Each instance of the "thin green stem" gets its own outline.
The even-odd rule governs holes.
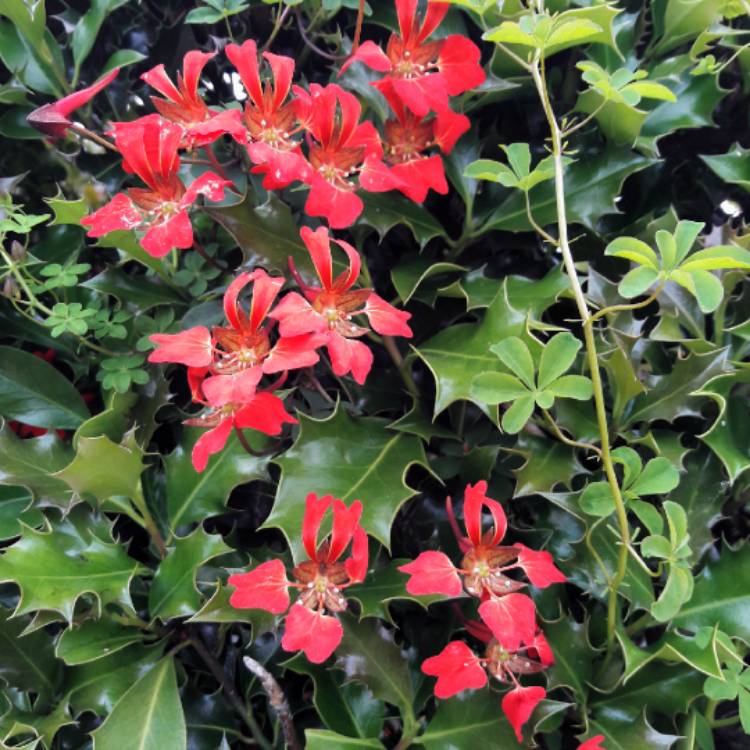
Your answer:
[[[592,451],[601,457],[601,450],[596,446],[590,443],[577,441],[569,438],[565,435],[557,424],[552,416],[546,409],[541,409],[547,423],[555,436],[559,440],[565,444],[577,448]]]
[[[280,31],[286,18],[292,7],[291,5],[284,5],[283,0],[280,0],[277,10],[275,22],[271,32],[269,36],[261,49],[261,53],[268,50],[276,38]]]
[[[148,507],[139,482],[132,501],[142,518],[144,527],[151,537],[162,559],[167,556],[167,552],[166,545],[154,518],[151,513]]]
[[[382,335],[382,341],[383,345],[397,368],[406,387],[410,394],[416,398],[419,398],[419,391],[414,381],[408,366],[405,361],[398,348],[393,337],[388,335]]]
[[[614,501],[620,536],[620,543],[616,571],[610,580],[607,613],[607,649],[602,670],[606,667],[613,656],[616,640],[618,590],[626,575],[630,533],[626,510],[612,458],[605,400],[594,333],[591,323],[591,314],[578,275],[569,243],[566,211],[562,135],[552,106],[547,88],[543,58],[538,52],[531,67],[531,73],[547,120],[551,135],[559,245],[565,269],[570,281],[578,311],[582,322],[586,352],[593,388],[594,401],[601,448],[602,463]]]
[[[529,190],[524,190],[525,205],[527,217],[533,229],[546,241],[554,246],[559,244],[557,240],[539,225],[534,218],[531,207],[529,194]]]
[[[666,283],[662,281],[656,288],[653,293],[639,303],[626,303],[609,306],[599,310],[590,317],[590,324],[607,315],[619,312],[634,310],[646,307],[658,298]]]
[[[732,726],[740,722],[740,717],[741,716],[737,715],[732,716],[720,719],[715,719],[709,722],[709,726],[713,729],[725,727]]]

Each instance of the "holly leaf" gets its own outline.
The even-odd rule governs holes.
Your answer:
[[[560,484],[570,488],[573,477],[586,471],[580,463],[574,450],[556,441],[532,435],[521,434],[514,448],[505,450],[510,453],[522,456],[525,460],[521,466],[513,471],[516,482],[513,498],[551,491]]]
[[[438,287],[448,275],[454,275],[467,269],[454,263],[431,260],[420,255],[404,258],[391,270],[391,280],[404,305],[414,296],[418,299],[422,299],[428,304],[432,305],[439,292]],[[427,287],[422,293],[417,294],[423,287]]]
[[[196,586],[196,576],[200,567],[210,560],[231,551],[220,535],[213,535],[206,533],[202,526],[198,526],[189,536],[175,539],[175,543],[168,551],[168,555],[160,562],[149,591],[149,611],[152,618],[158,618],[164,621],[177,617],[193,615],[200,609],[201,595]]]
[[[198,428],[185,428],[176,449],[164,459],[166,486],[167,515],[170,529],[174,532],[191,524],[225,512],[225,505],[233,489],[241,484],[266,478],[269,458],[252,456],[247,453],[234,435],[230,436],[224,449],[210,458],[206,469],[201,473],[195,472],[192,466],[191,457],[192,450],[198,439],[206,431]],[[267,445],[267,439],[258,432],[248,432],[248,438],[253,448],[260,451]]]
[[[113,654],[132,644],[141,642],[143,636],[136,628],[123,626],[109,619],[88,619],[79,626],[69,628],[62,633],[55,647],[55,654],[68,665],[77,665],[87,663]]]
[[[700,158],[725,182],[739,186],[746,191],[750,193],[750,150],[746,150],[736,142],[726,154],[716,155],[701,155]]]
[[[392,228],[401,224],[406,225],[422,249],[431,238],[440,236],[445,237],[445,230],[437,219],[422,205],[409,200],[402,196],[389,191],[389,193],[367,193],[363,194],[364,209],[359,221],[375,229],[381,241]]]
[[[96,276],[81,283],[80,286],[113,296],[124,305],[134,305],[142,312],[161,305],[179,305],[185,303],[185,299],[172,288],[161,282],[143,275],[136,276],[125,272],[123,269],[110,267]]]
[[[0,345],[0,415],[37,427],[63,429],[77,428],[89,415],[88,409],[77,389],[60,371],[44,360],[20,349]]]
[[[654,161],[626,149],[609,147],[598,155],[574,163],[565,168],[565,191],[569,223],[579,223],[594,231],[598,222],[603,215],[617,213],[615,199],[619,194],[623,183],[627,177],[650,166]],[[527,216],[524,195],[520,193],[514,193],[504,201],[488,216],[483,228],[485,232],[493,229],[517,232],[533,230]],[[532,189],[530,193],[532,215],[538,224],[543,225],[556,223],[554,184],[545,182]]]
[[[217,582],[215,590],[199,611],[188,620],[188,622],[229,623],[243,622],[251,625],[254,638],[273,629],[276,620],[274,615],[264,610],[256,609],[235,609],[229,602],[233,589],[228,588],[220,582]]]
[[[186,750],[187,738],[185,719],[178,691],[173,657],[165,657],[134,684],[120,699],[102,725],[92,733],[94,750],[143,750],[147,748],[158,748],[162,750]]]
[[[725,545],[718,559],[709,561],[700,573],[696,577],[692,598],[679,612],[673,622],[673,626],[694,632],[703,627],[713,627],[718,624],[719,628],[733,638],[741,638],[750,643],[750,545],[746,544],[735,549]]]
[[[142,570],[141,565],[126,554],[125,547],[115,543],[103,542],[92,530],[66,519],[41,532],[27,527],[22,538],[6,550],[0,559],[0,581],[16,583],[21,593],[15,616],[38,610],[57,611],[71,623],[76,602],[84,593],[95,596],[98,610],[110,603],[118,603],[132,610],[129,588],[132,577]]]
[[[566,686],[572,689],[580,702],[585,704],[589,693],[589,682],[593,673],[593,664],[598,655],[588,639],[588,629],[586,625],[575,621],[570,614],[552,622],[545,622],[543,628],[544,634],[555,656],[554,664],[547,671],[548,691],[560,686]]]
[[[378,739],[356,738],[346,736],[328,730],[312,729],[305,729],[306,748],[312,750],[357,750],[357,748],[383,750],[384,746]]]
[[[685,358],[677,360],[671,372],[667,375],[656,376],[649,384],[651,386],[647,393],[637,397],[633,402],[632,409],[626,417],[625,426],[630,426],[642,421],[652,421],[660,419],[671,421],[680,416],[700,416],[701,397],[698,393],[703,386],[713,378],[724,373],[727,361],[727,349],[721,349],[701,354],[692,354]]]
[[[20,535],[22,530],[21,523],[27,526],[38,527],[43,523],[45,517],[39,508],[31,507],[33,499],[30,493],[26,488],[10,486],[0,486],[0,541],[4,541]]]
[[[511,727],[498,708],[498,698],[490,690],[464,691],[449,699],[438,701],[437,708],[424,733],[415,738],[414,743],[423,746],[429,750],[444,750],[450,748],[505,747],[517,747],[518,745]]]
[[[273,460],[282,470],[273,509],[263,526],[281,528],[292,548],[296,560],[300,558],[302,521],[307,493],[314,492],[319,495],[330,494],[348,503],[358,499],[362,501],[363,511],[361,523],[364,529],[388,548],[390,544],[390,527],[401,505],[417,492],[406,484],[406,475],[410,467],[416,464],[429,468],[421,441],[414,436],[388,430],[386,421],[372,417],[355,418],[338,405],[329,418],[318,420],[300,414],[300,432],[293,445],[281,456]]]

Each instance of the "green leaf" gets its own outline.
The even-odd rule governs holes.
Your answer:
[[[189,618],[188,622],[227,623],[235,623],[240,622],[250,624],[254,638],[273,629],[276,622],[274,615],[264,610],[254,609],[236,609],[230,605],[229,600],[234,589],[225,586],[219,582],[210,598],[194,616]]]
[[[28,2],[24,0],[0,0],[0,15],[8,17],[34,48],[41,48],[46,28],[46,22],[45,3],[40,0]]]
[[[42,359],[17,348],[0,346],[0,415],[39,427],[65,429],[78,427],[89,415],[87,407],[80,394],[68,379],[49,363]]]
[[[738,185],[750,193],[750,150],[745,150],[737,142],[726,154],[718,155],[701,155],[700,158],[723,180],[728,183]]]
[[[423,206],[393,192],[386,193],[363,193],[364,210],[358,222],[374,227],[381,241],[393,227],[403,224],[407,226],[422,249],[431,238],[445,236],[445,230],[437,219]]]
[[[80,626],[67,629],[61,635],[56,645],[55,651],[56,655],[69,665],[77,665],[86,663],[109,656],[132,644],[141,642],[143,636],[136,628],[123,626],[107,618],[99,620],[90,619],[83,622]]]
[[[510,434],[518,434],[530,418],[534,410],[535,402],[534,396],[530,394],[516,399],[504,413],[501,422],[503,430]]]
[[[53,432],[36,438],[19,439],[5,422],[0,429],[0,484],[26,487],[36,500],[64,506],[70,501],[71,492],[67,484],[54,477],[54,473],[66,466],[73,457],[72,449]]]
[[[679,737],[673,735],[663,734],[651,727],[642,712],[636,717],[631,716],[615,707],[607,707],[598,709],[590,720],[590,732],[595,735],[604,734],[604,744],[607,750],[632,750],[637,747],[641,750],[668,750]]]
[[[556,398],[565,398],[583,401],[591,399],[593,394],[593,386],[591,380],[586,377],[578,375],[566,375],[557,379],[548,387],[547,392]]]
[[[382,750],[385,746],[377,739],[355,738],[339,734],[328,730],[306,729],[305,732],[306,747],[310,750],[347,750],[348,747],[354,750],[358,748],[379,748]]]
[[[534,362],[528,347],[524,341],[517,337],[510,337],[490,346],[490,350],[498,357],[508,370],[517,374],[530,390],[535,388],[534,367]]]
[[[317,420],[300,414],[300,432],[294,444],[280,457],[274,460],[282,470],[273,509],[263,526],[281,528],[292,547],[296,560],[301,550],[300,538],[305,499],[308,493],[331,494],[348,504],[358,498],[363,503],[362,527],[387,547],[390,543],[390,527],[401,505],[416,492],[405,483],[408,468],[416,464],[428,467],[421,441],[413,436],[388,430],[385,420],[368,417],[355,419],[339,406],[327,419]]]
[[[681,565],[669,564],[668,569],[667,581],[657,600],[651,607],[651,615],[659,622],[669,622],[678,614],[685,603],[691,598],[693,590],[693,578],[690,570]]]
[[[714,377],[722,373],[725,367],[727,356],[727,350],[717,350],[703,354],[693,354],[683,359],[678,359],[670,373],[655,378],[651,389],[645,394],[636,398],[633,403],[633,407],[626,419],[626,427],[645,420],[652,421],[659,419],[671,421],[679,416],[690,415],[699,415],[700,400],[701,396],[697,395],[701,388]]]
[[[470,392],[472,398],[477,401],[492,405],[530,396],[530,390],[517,378],[506,373],[488,372],[476,376],[472,382]]]
[[[416,353],[420,356],[432,373],[436,383],[435,416],[459,399],[471,400],[471,383],[477,375],[490,371],[501,371],[500,361],[488,351],[492,344],[505,337],[522,334],[526,315],[514,307],[508,293],[508,282],[506,279],[480,323],[468,323],[451,326],[442,331],[416,349]]]
[[[581,342],[570,333],[565,332],[556,334],[551,338],[543,348],[539,363],[538,384],[539,390],[544,390],[549,386],[571,367],[581,346]]]
[[[739,247],[731,245],[720,245],[700,250],[694,253],[684,262],[680,266],[681,270],[687,271],[700,270],[743,269],[750,269],[750,252]]]
[[[578,502],[582,510],[589,515],[604,517],[608,516],[614,512],[615,506],[614,500],[611,491],[607,482],[601,481],[590,483],[586,486],[581,494]]]
[[[70,46],[73,53],[74,65],[74,80],[77,80],[81,66],[93,48],[102,25],[108,14],[117,8],[129,2],[129,0],[91,0],[90,8],[79,20],[75,27],[71,36]]]
[[[750,546],[746,544],[736,549],[724,546],[718,559],[709,561],[695,580],[695,588],[690,602],[684,606],[674,621],[674,626],[695,632],[702,627],[713,627],[718,624],[719,628],[731,637],[750,641]]]
[[[572,615],[566,615],[555,621],[544,623],[544,634],[555,656],[554,663],[547,672],[548,690],[561,686],[571,687],[580,702],[585,703],[589,692],[589,683],[593,674],[593,666],[597,656],[596,652],[590,644],[586,625],[576,622]]]
[[[19,615],[38,610],[50,610],[58,612],[70,622],[77,600],[85,594],[92,594],[97,600],[98,609],[115,602],[132,609],[129,590],[131,579],[142,567],[128,556],[123,546],[103,541],[90,529],[75,526],[69,519],[53,525],[47,531],[26,530],[22,538],[6,550],[0,560],[0,580],[15,583],[22,593],[15,614]]]
[[[652,161],[629,150],[610,147],[598,155],[570,164],[565,171],[565,189],[569,223],[579,223],[594,231],[598,222],[603,215],[617,212],[614,201],[619,194],[623,182],[628,176],[649,166]],[[518,232],[532,230],[527,217],[524,196],[520,193],[514,193],[505,200],[488,216],[484,228],[485,232],[494,229]],[[543,226],[556,222],[554,186],[549,181],[534,188],[530,193],[532,213],[537,223]]]
[[[149,611],[152,618],[158,618],[164,621],[177,617],[193,615],[200,609],[201,595],[196,586],[196,576],[200,567],[210,560],[231,551],[220,535],[207,534],[201,525],[188,536],[176,539],[173,547],[169,548],[167,557],[161,561],[154,577],[149,593]]]
[[[462,266],[446,262],[436,262],[421,255],[403,258],[391,272],[391,280],[404,305],[415,295],[420,299],[425,299],[431,306],[438,293],[437,286],[440,280],[444,279],[446,275],[465,270]],[[423,285],[431,287],[427,297],[417,293]],[[433,283],[426,284],[431,278]]]
[[[566,48],[574,44],[578,44],[582,45],[596,40],[600,35],[603,30],[600,26],[587,19],[570,19],[556,24],[551,34],[545,42],[545,47],[556,48]]]
[[[117,703],[103,724],[93,732],[94,750],[175,750],[185,750],[187,746],[186,725],[178,691],[174,663],[172,657],[165,657],[128,690]]]
[[[628,489],[633,493],[640,496],[644,495],[661,494],[669,492],[679,485],[679,473],[667,458],[658,457],[649,461],[640,475]]]
[[[618,286],[618,291],[621,296],[629,299],[644,294],[659,278],[659,273],[645,266],[640,266],[629,271],[620,282]]]
[[[523,434],[518,439],[514,448],[506,450],[510,453],[522,456],[526,460],[521,467],[513,470],[516,481],[513,498],[541,492],[549,492],[560,484],[570,487],[573,476],[585,471],[578,461],[575,453],[572,449],[557,441],[531,435]]]
[[[511,748],[519,746],[510,725],[498,709],[498,697],[487,689],[463,691],[450,699],[439,701],[436,711],[423,734],[415,738],[414,742],[430,750],[460,750],[483,747]]]
[[[224,12],[216,11],[211,8],[204,7],[191,10],[185,17],[185,23],[192,24],[211,24],[219,22],[225,17]]]
[[[367,687],[357,682],[350,682],[342,684],[337,671],[321,666],[312,664],[300,653],[283,663],[284,668],[289,669],[299,674],[309,676],[313,683],[313,703],[324,724],[338,737],[345,735],[348,739],[361,738],[366,742],[368,737],[376,737],[380,734],[385,716],[385,707],[382,701],[375,699]]]
[[[624,258],[640,265],[648,267],[656,271],[660,270],[660,262],[654,250],[646,243],[634,237],[619,237],[607,245],[603,255]]]
[[[164,458],[166,485],[167,513],[170,529],[174,532],[193,523],[226,512],[225,505],[232,490],[241,484],[266,478],[269,458],[252,456],[247,453],[234,435],[230,436],[224,449],[210,458],[206,469],[202,473],[194,472],[191,461],[191,454],[196,441],[205,431],[198,428],[185,428],[179,443],[173,452]],[[258,433],[247,433],[253,449],[262,450],[268,441]]]
[[[141,275],[136,276],[126,273],[123,269],[110,267],[96,276],[79,285],[105,294],[109,294],[117,299],[124,305],[135,305],[139,310],[144,312],[159,305],[178,305],[183,302],[183,298],[173,289],[158,281]]]
[[[405,724],[405,731],[410,730],[414,719],[412,707],[414,700],[414,691],[407,662],[400,648],[394,641],[391,633],[374,619],[370,618],[358,621],[352,616],[344,614],[340,618],[344,627],[343,639],[336,650],[336,667],[344,670],[347,681],[356,681],[365,684],[376,698],[397,706]]]
[[[464,176],[474,179],[490,181],[498,183],[509,188],[513,188],[517,186],[519,181],[513,171],[506,165],[497,161],[486,159],[479,159],[468,165],[464,171]]]
[[[123,68],[137,63],[147,58],[145,54],[131,49],[123,49],[115,52],[109,57],[102,70],[102,74],[109,72],[115,68]]]
[[[43,523],[45,517],[39,509],[31,506],[33,498],[27,488],[10,486],[0,486],[0,541],[8,540],[21,534],[21,522],[27,526],[38,527]]]
[[[656,29],[656,42],[653,46],[653,53],[663,56],[668,52],[685,43],[693,40],[702,32],[717,22],[721,20],[721,6],[712,0],[666,0],[663,15],[659,14]]]

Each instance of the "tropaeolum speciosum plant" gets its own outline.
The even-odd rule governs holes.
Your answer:
[[[277,3],[0,0],[0,322],[0,747],[28,750],[223,750],[245,748],[554,748],[558,750],[708,750],[745,747],[750,729],[750,522],[750,287],[750,195],[750,16],[746,3],[705,0],[634,3],[455,0],[281,0]]]

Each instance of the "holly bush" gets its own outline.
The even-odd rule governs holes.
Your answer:
[[[551,750],[705,750],[746,747],[750,731],[749,360],[750,160],[745,150],[750,82],[750,9],[744,0],[587,1],[247,0],[0,0],[0,136],[0,321],[0,743],[4,748],[181,750],[255,747],[476,749],[542,746]]]

